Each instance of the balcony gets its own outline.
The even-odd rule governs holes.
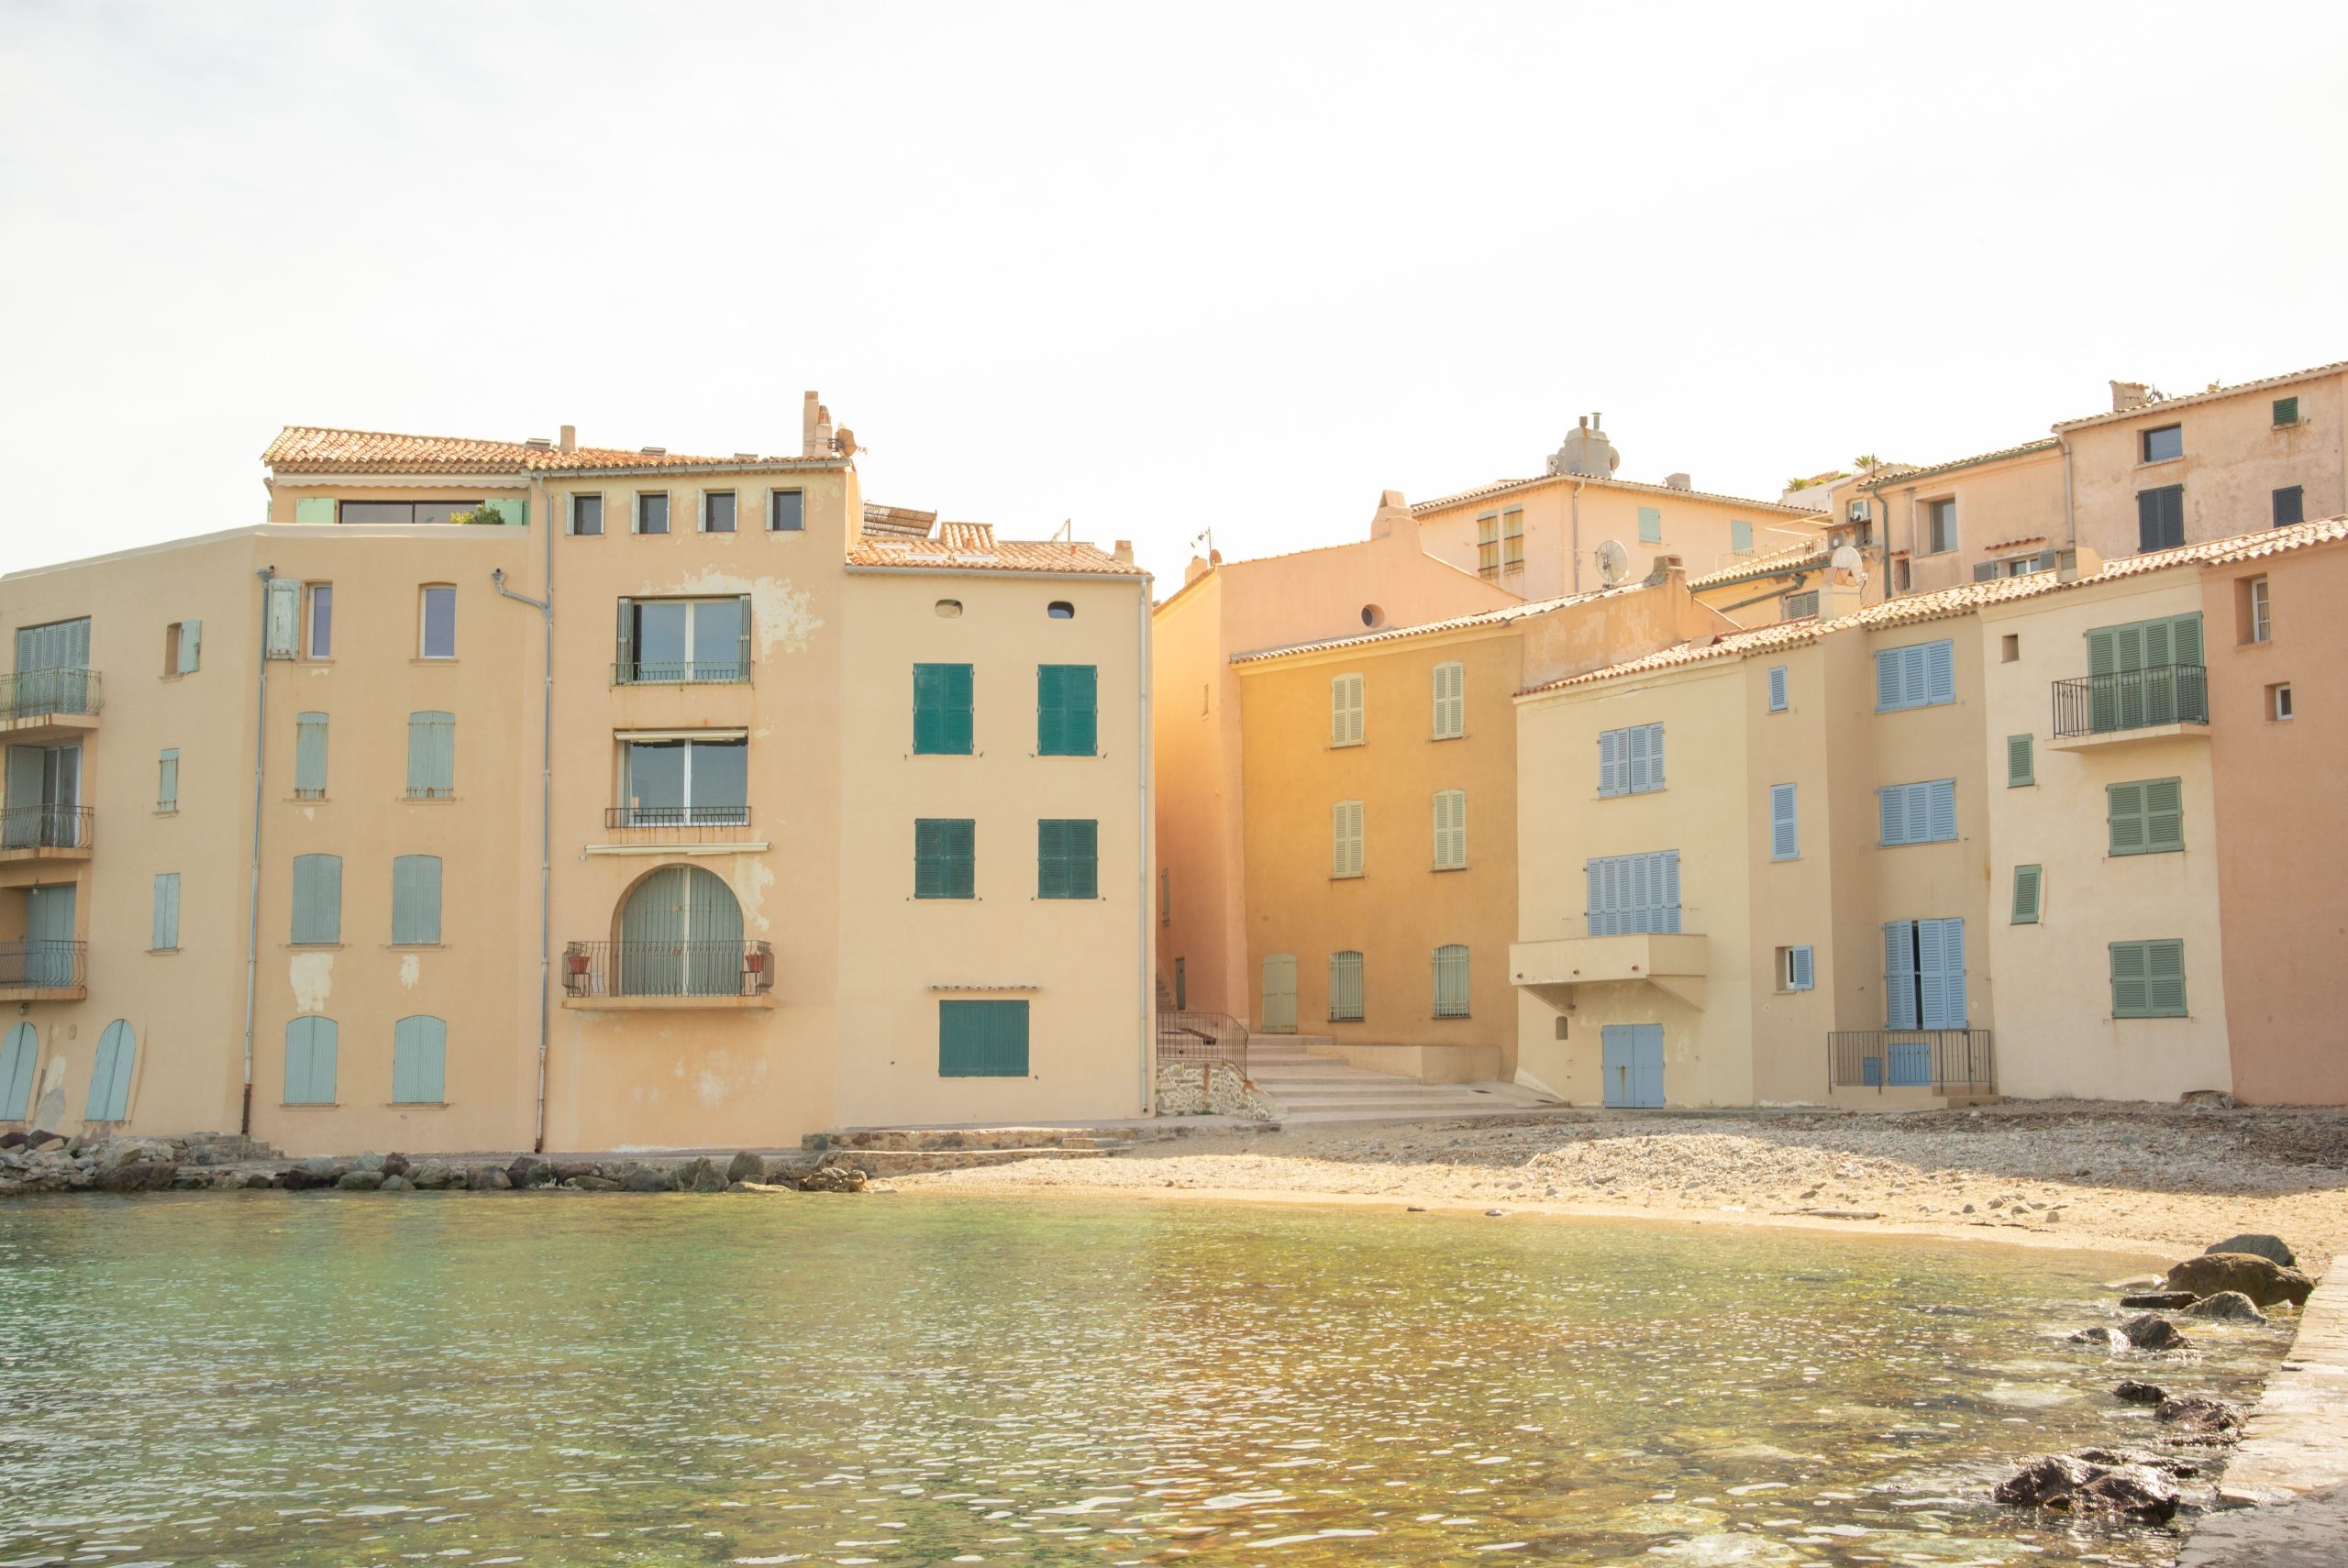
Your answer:
[[[83,860],[89,859],[94,837],[94,808],[51,804],[10,807],[0,811],[0,862]]]
[[[2201,664],[2169,664],[2062,680],[2053,683],[2053,748],[2065,751],[2183,736],[2207,736],[2210,723],[2207,671]]]
[[[1510,947],[1510,972],[1514,984],[1531,987],[1649,982],[1700,1009],[1703,1006],[1703,983],[1709,972],[1709,937],[1681,929],[1589,935],[1514,943]]]
[[[628,805],[606,807],[604,821],[607,842],[584,845],[585,854],[624,856],[681,851],[687,855],[762,852],[770,845],[752,833],[751,811],[747,805],[668,806]]]
[[[0,942],[0,1001],[76,1000],[86,998],[87,944],[76,941],[31,939]]]
[[[1989,1030],[1941,1030],[1835,1032],[1828,1033],[1830,1100],[1838,1105],[1900,1109],[1979,1102],[1997,1099],[1993,1043]]]
[[[670,941],[573,942],[567,946],[562,963],[563,1007],[585,1011],[771,1009],[774,964],[771,944],[762,940],[685,940]]]
[[[76,667],[33,669],[0,677],[0,734],[29,738],[44,734],[78,734],[94,730],[103,701],[102,677],[98,671]]]
[[[613,668],[613,684],[616,686],[647,685],[736,685],[748,683],[748,666],[738,659],[663,661],[637,660],[615,662]]]

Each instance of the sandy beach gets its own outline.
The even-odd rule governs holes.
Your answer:
[[[2348,1246],[2348,1112],[2035,1102],[1968,1110],[1873,1115],[1553,1112],[1520,1119],[1210,1133],[1154,1143],[1110,1159],[1031,1162],[896,1177],[901,1189],[939,1192],[1030,1192],[1491,1209],[1515,1215],[1617,1216],[1689,1222],[1820,1227],[2129,1252],[2170,1261],[2241,1231],[2280,1234],[2313,1274]]]

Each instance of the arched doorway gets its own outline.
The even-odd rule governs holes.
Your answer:
[[[744,988],[743,918],[737,901],[723,879],[703,867],[680,865],[662,867],[644,878],[630,891],[621,913],[615,993],[637,996],[710,996],[740,994]]]
[[[23,1121],[28,1118],[39,1043],[38,1030],[28,1021],[18,1021],[9,1030],[4,1045],[0,1045],[0,1121]]]

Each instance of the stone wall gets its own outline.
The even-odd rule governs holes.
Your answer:
[[[1280,1108],[1232,1064],[1219,1061],[1161,1063],[1157,1068],[1156,1103],[1158,1116],[1211,1115],[1240,1117],[1267,1121],[1279,1119]]]

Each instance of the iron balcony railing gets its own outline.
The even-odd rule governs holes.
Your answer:
[[[663,843],[717,842],[730,835],[710,830],[747,828],[750,823],[750,811],[748,805],[659,806],[622,805],[606,808],[604,824],[607,830],[648,832]]]
[[[0,849],[17,850],[61,849],[88,849],[93,844],[94,815],[93,807],[55,804],[0,808]]]
[[[1249,1035],[1244,1024],[1230,1016],[1213,1012],[1161,1010],[1157,1012],[1157,1055],[1159,1063],[1225,1061],[1246,1073]]]
[[[775,974],[771,944],[762,940],[573,942],[566,947],[562,976],[566,995],[576,998],[647,997],[704,998],[760,996],[770,990]]]
[[[738,684],[749,681],[748,666],[740,660],[707,660],[656,661],[635,660],[617,662],[613,666],[613,684]]]
[[[1833,1032],[1828,1035],[1831,1088],[1882,1090],[1893,1088],[1920,1088],[1938,1091],[1960,1089],[1995,1093],[1995,1066],[1991,1032],[1986,1029]]]
[[[2198,663],[2165,665],[2055,681],[2053,685],[2054,734],[2059,737],[2101,734],[2180,723],[2209,724],[2207,669]]]
[[[0,942],[0,989],[71,989],[86,986],[87,944],[83,942],[45,939]]]
[[[94,716],[99,712],[103,703],[102,679],[99,671],[76,667],[35,669],[0,677],[0,721],[52,715]]]

